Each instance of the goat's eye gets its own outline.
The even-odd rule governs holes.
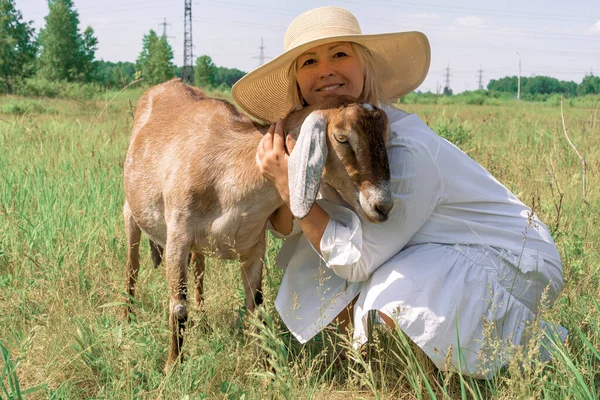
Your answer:
[[[348,138],[346,135],[340,134],[334,134],[334,136],[335,140],[339,143],[345,144],[348,143]]]

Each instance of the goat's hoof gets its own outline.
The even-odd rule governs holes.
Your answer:
[[[163,370],[166,376],[176,371],[180,366],[183,362],[183,356],[180,352],[178,356],[169,355],[169,357],[166,362]]]
[[[178,363],[168,360],[164,367],[163,371],[165,375],[169,375],[174,372],[176,368]]]
[[[174,305],[172,310],[173,316],[179,323],[184,323],[186,322],[188,317],[188,313],[186,305],[182,304],[177,304],[175,305]]]

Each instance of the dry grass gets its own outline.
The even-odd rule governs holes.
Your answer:
[[[570,138],[587,162],[587,204],[582,200],[580,160],[563,137],[560,108],[513,102],[498,106],[432,105],[405,105],[406,110],[420,114],[436,130],[475,158],[524,201],[533,206],[551,229],[564,261],[566,289],[553,307],[543,317],[570,329],[569,344],[558,348],[554,364],[542,364],[525,353],[489,382],[430,371],[399,335],[385,331],[378,336],[370,357],[355,351],[344,361],[331,360],[333,350],[344,346],[344,339],[328,331],[302,346],[285,330],[272,307],[282,272],[272,266],[279,243],[271,239],[263,284],[266,302],[260,322],[256,321],[256,333],[264,349],[256,353],[256,338],[243,330],[243,294],[237,263],[208,260],[204,314],[193,313],[185,349],[186,361],[176,373],[166,376],[162,373],[169,335],[167,320],[167,292],[163,269],[152,269],[147,242],[143,243],[136,322],[124,325],[120,320],[124,283],[125,243],[122,216],[122,164],[132,123],[130,100],[133,105],[141,91],[127,90],[106,107],[113,94],[84,102],[0,97],[0,342],[6,350],[1,366],[0,397],[57,398],[191,398],[263,399],[268,398],[369,399],[400,398],[595,398],[600,382],[599,276],[600,156],[600,127],[593,109],[564,107],[565,122]],[[38,104],[25,113],[14,112],[15,104]]]

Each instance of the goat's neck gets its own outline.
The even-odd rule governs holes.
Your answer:
[[[236,149],[231,149],[235,158],[235,165],[231,165],[235,170],[240,171],[242,175],[239,180],[255,188],[253,190],[261,193],[261,201],[271,204],[283,204],[281,197],[273,184],[263,177],[256,163],[256,152],[259,144],[263,136],[267,133],[269,126],[255,124],[253,131],[243,135],[237,136],[240,140]]]

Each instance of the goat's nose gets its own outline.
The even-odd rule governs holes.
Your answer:
[[[375,210],[382,218],[387,219],[388,216],[393,206],[393,202],[391,201],[384,201],[376,204],[374,208],[375,208]]]

